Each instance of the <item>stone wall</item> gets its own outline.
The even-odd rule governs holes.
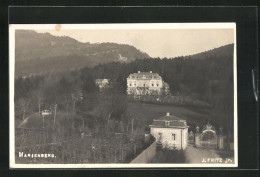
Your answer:
[[[155,155],[156,153],[156,141],[154,142],[140,154],[134,159],[129,163],[147,163],[151,162],[151,161]]]

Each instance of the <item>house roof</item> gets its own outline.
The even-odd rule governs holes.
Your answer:
[[[178,117],[171,115],[166,116],[168,115],[161,117],[160,117],[153,120],[153,124],[149,126],[152,127],[166,127],[164,128],[175,127],[184,128],[188,127],[186,121],[187,120],[184,120]]]
[[[136,73],[130,74],[128,78],[135,77],[133,78],[148,79],[161,79],[161,77],[158,73],[144,72],[140,72]],[[145,76],[145,78],[142,77]]]
[[[95,81],[97,82],[110,81],[110,79],[96,79]]]

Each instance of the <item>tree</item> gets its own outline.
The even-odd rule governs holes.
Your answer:
[[[30,101],[28,98],[19,98],[17,102],[18,110],[21,110],[22,112],[22,118],[24,121],[27,112],[28,112],[29,105]]]
[[[44,103],[44,98],[45,100],[44,94],[42,88],[38,88],[38,89],[33,90],[30,96],[31,96],[33,102],[36,102],[36,104],[38,108],[38,111],[40,117],[41,115],[42,104]]]
[[[94,77],[87,71],[83,70],[82,71],[80,77],[81,89],[83,93],[83,95],[88,94],[94,93],[98,91],[98,89],[95,83]]]

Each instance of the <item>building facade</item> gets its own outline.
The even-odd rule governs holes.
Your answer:
[[[166,82],[163,81],[161,76],[160,75],[156,73],[152,73],[152,71],[148,72],[142,72],[138,71],[138,73],[134,73],[129,75],[127,79],[127,94],[130,95],[159,95],[166,94],[166,95],[170,93],[169,86]]]
[[[149,126],[151,135],[155,137],[157,142],[157,143],[162,145],[162,148],[171,149],[178,149],[176,150],[184,149],[187,147],[188,137],[188,127],[186,121],[175,116],[173,116],[168,113],[167,112],[166,116],[161,117],[153,120],[153,124]]]

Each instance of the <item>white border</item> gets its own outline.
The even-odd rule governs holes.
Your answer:
[[[38,30],[47,30],[54,29],[55,31],[56,24],[13,24],[9,24],[9,105],[9,148],[10,149],[9,156],[9,167],[12,168],[158,168],[181,167],[201,167],[199,168],[208,167],[238,167],[238,149],[237,142],[238,144],[237,123],[237,70],[236,27],[236,23],[144,23],[140,24],[61,24],[61,30],[86,30],[109,29],[234,29],[234,58],[233,62],[234,80],[234,160],[234,164],[213,163],[207,164],[200,163],[192,164],[149,164],[15,164],[15,136],[14,132],[15,128],[14,121],[14,89],[15,67],[14,63],[15,59],[15,30],[19,29]]]

